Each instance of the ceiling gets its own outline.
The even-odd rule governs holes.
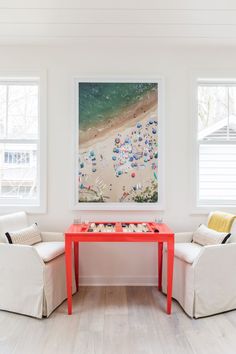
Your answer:
[[[0,42],[5,43],[43,40],[74,39],[83,37],[104,38],[140,38],[189,39],[236,40],[236,0],[230,0],[115,0],[20,0],[0,0]]]

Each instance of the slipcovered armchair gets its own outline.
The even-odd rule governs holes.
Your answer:
[[[26,212],[20,212],[0,217],[0,309],[27,315],[38,318],[47,317],[51,314],[53,310],[57,307],[67,298],[65,272],[64,236],[62,233],[50,232],[41,232],[42,241],[31,246],[18,244],[10,244],[6,242],[5,233],[22,229],[28,227],[28,220]],[[73,292],[75,292],[75,278],[73,275]]]
[[[236,221],[234,221],[231,228],[231,236],[226,244],[202,246],[192,242],[193,236],[193,232],[175,233],[174,279],[173,277],[173,296],[179,303],[190,317],[198,318],[236,309],[236,282],[235,278],[236,270]],[[163,266],[163,291],[166,295],[166,262],[164,259]],[[166,258],[166,250],[164,250],[163,258]],[[210,218],[212,213],[208,216],[208,227]]]

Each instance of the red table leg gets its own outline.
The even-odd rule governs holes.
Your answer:
[[[67,297],[68,311],[68,315],[71,315],[72,313],[72,243],[68,236],[65,239],[65,251],[66,269],[66,273],[67,291]]]
[[[76,289],[78,292],[79,288],[79,242],[74,242],[74,261],[75,273]]]
[[[171,314],[172,295],[173,276],[174,255],[174,239],[172,239],[167,242],[167,314]]]
[[[159,291],[162,291],[162,270],[163,254],[163,244],[162,242],[158,242],[158,287]]]

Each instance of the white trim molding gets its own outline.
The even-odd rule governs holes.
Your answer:
[[[84,286],[110,286],[108,285],[117,286],[157,286],[158,282],[158,278],[155,276],[146,276],[148,277],[140,276],[131,277],[127,276],[102,276],[96,275],[94,276],[80,276],[80,284]]]

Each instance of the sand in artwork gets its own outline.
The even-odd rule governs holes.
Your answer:
[[[78,189],[79,202],[123,203],[135,202],[158,203],[158,118],[157,114],[158,96],[158,83],[79,83],[79,134]]]

